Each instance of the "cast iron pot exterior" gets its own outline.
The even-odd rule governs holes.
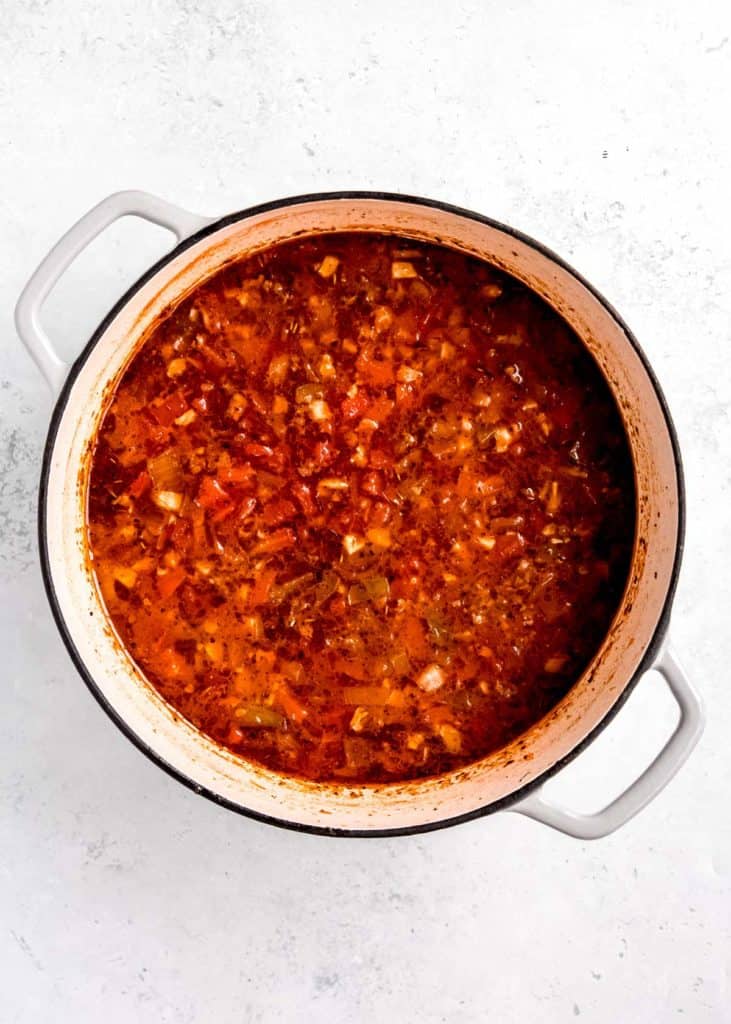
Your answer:
[[[595,838],[613,831],[636,813],[665,786],[702,734],[703,714],[698,698],[668,647],[665,636],[682,553],[684,525],[683,479],[676,434],[660,387],[630,330],[607,302],[556,255],[526,236],[477,214],[441,203],[402,195],[354,192],[320,194],[275,201],[218,219],[197,216],[142,192],[123,192],[109,197],[83,217],[45,258],[25,288],[15,313],[18,332],[58,396],[44,453],[39,503],[39,540],[44,581],[55,620],[74,663],[97,700],[125,734],[159,766],[191,788],[226,807],[267,822],[326,835],[381,836],[426,831],[504,809],[518,811],[577,837]],[[245,761],[213,743],[165,703],[128,656],[110,624],[86,556],[85,529],[86,485],[90,446],[113,386],[160,316],[226,263],[281,241],[307,234],[351,230],[389,232],[448,245],[496,264],[543,296],[574,328],[602,369],[622,414],[633,455],[638,496],[638,526],[630,577],[619,611],[600,650],[573,689],[544,719],[508,746],[474,764],[439,778],[394,784],[361,786],[316,783],[281,776]],[[71,368],[60,360],[39,323],[38,310],[61,274],[91,239],[120,216],[135,215],[170,228],[180,243],[153,267],[116,303]],[[681,711],[677,728],[648,769],[609,805],[595,814],[581,815],[546,801],[541,791],[544,782],[579,753],[607,725],[644,673],[653,667],[662,674]]]

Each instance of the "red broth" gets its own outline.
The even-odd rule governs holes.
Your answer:
[[[273,770],[314,780],[388,782],[441,774],[485,756],[532,726],[564,696],[590,661],[611,623],[625,585],[634,537],[634,481],[627,440],[608,387],[585,348],[563,320],[526,287],[487,264],[445,248],[391,236],[353,233],[317,236],[269,249],[226,268],[200,287],[157,325],[123,374],[100,425],[90,470],[88,524],[91,561],[111,620],[131,657],[168,703],[216,742]]]

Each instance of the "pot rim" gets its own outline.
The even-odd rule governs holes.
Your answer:
[[[222,807],[254,820],[297,832],[344,838],[380,838],[425,833],[477,819],[506,809],[539,788],[589,746],[618,713],[643,675],[651,666],[662,645],[668,626],[684,549],[686,510],[684,475],[677,433],[663,391],[648,359],[630,328],[609,301],[586,279],[551,249],[528,235],[497,220],[464,208],[438,200],[404,194],[364,190],[342,190],[306,194],[283,198],[252,206],[217,218],[182,240],[144,272],[121,296],[98,325],[71,366],[54,406],[43,451],[38,501],[37,526],[42,579],[54,620],[71,660],[93,697],[128,740],[157,766],[189,789]],[[607,713],[581,741],[536,778],[503,797],[460,815],[422,824],[380,829],[355,829],[310,825],[258,812],[214,792],[198,783],[170,764],[146,743],[117,712],[97,685],[92,672],[83,661],[62,613],[54,585],[47,542],[47,498],[52,456],[59,427],[66,410],[73,385],[90,354],[115,318],[139,290],[171,261],[204,238],[232,224],[260,214],[298,205],[341,199],[360,199],[397,202],[431,208],[481,223],[516,239],[543,255],[573,276],[604,308],[620,327],[639,359],[660,405],[671,444],[677,483],[678,515],[674,560],[663,605],[654,631],[636,669]]]

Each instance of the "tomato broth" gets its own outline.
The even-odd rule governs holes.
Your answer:
[[[630,452],[617,408],[597,366],[570,327],[531,290],[488,264],[441,246],[388,235],[343,232],[287,242],[230,265],[198,288],[157,324],[119,379],[98,431],[88,477],[88,535],[91,561],[111,622],[142,673],[173,708],[219,744],[275,771],[319,781],[388,782],[437,775],[480,759],[530,728],[564,696],[594,656],[618,608],[630,563],[635,527],[635,493]]]

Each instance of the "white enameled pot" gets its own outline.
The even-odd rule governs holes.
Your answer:
[[[54,247],[27,284],[15,310],[18,333],[58,397],[45,448],[39,506],[40,546],[44,577],[53,613],[70,654],[90,690],[126,735],[160,766],[197,791],[236,811],[293,828],[335,835],[383,835],[428,830],[502,809],[520,812],[576,837],[595,838],[610,833],[634,815],[666,785],[696,744],[704,724],[700,702],[667,645],[666,632],[682,548],[683,500],[681,466],[674,431],[661,391],[634,337],[606,301],[559,258],[527,237],[474,213],[423,199],[376,193],[330,193],[276,201],[219,219],[197,216],[139,191],[111,195],[83,217]],[[622,414],[633,455],[638,498],[636,539],[630,575],[620,608],[599,651],[579,681],[545,718],[509,745],[474,764],[439,778],[397,784],[360,786],[313,783],[274,774],[221,749],[172,710],[142,676],[111,628],[85,554],[86,481],[90,446],[113,385],[159,317],[226,263],[281,241],[306,234],[349,230],[391,232],[445,244],[486,260],[518,278],[548,301],[574,328],[603,371]],[[61,361],[39,323],[39,308],[60,276],[83,248],[109,224],[131,214],[171,229],[179,244],[139,280],[104,319],[72,367]],[[637,681],[650,669],[658,670],[679,705],[677,729],[646,771],[607,807],[595,814],[578,814],[545,800],[542,783],[588,744],[610,720]]]

